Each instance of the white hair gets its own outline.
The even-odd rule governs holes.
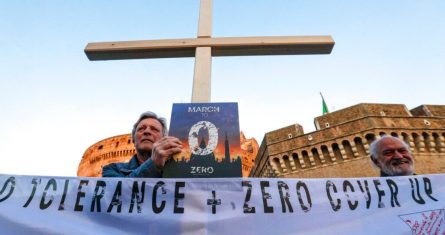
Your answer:
[[[142,113],[139,118],[133,126],[132,132],[131,135],[134,142],[135,138],[136,129],[138,125],[142,120],[150,118],[154,119],[158,121],[159,121],[162,126],[163,130],[162,131],[162,135],[165,136],[167,135],[168,130],[167,126],[167,122],[165,118],[161,117],[159,117],[156,113],[149,111],[145,111],[147,112]]]
[[[377,160],[377,159],[379,152],[379,145],[381,141],[387,139],[391,139],[395,140],[400,141],[409,152],[411,155],[412,153],[408,144],[401,139],[393,136],[391,136],[385,135],[380,138],[373,141],[370,146],[369,151],[370,149],[370,155],[372,160]]]

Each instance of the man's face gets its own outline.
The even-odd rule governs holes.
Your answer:
[[[158,120],[151,118],[146,118],[139,122],[139,123],[136,128],[135,135],[134,143],[135,147],[138,152],[151,152],[153,147],[153,144],[157,141],[162,138],[162,136],[163,128],[161,124]]]
[[[379,143],[378,150],[378,154],[377,158],[374,162],[383,172],[391,176],[399,176],[412,175],[414,172],[414,165],[413,158],[410,152],[401,141],[397,139],[388,138],[383,140]]]

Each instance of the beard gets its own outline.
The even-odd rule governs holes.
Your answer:
[[[413,175],[414,173],[414,163],[409,161],[407,162],[406,158],[405,160],[397,160],[396,164],[394,165],[393,166],[394,161],[389,162],[389,164],[382,164],[382,166],[381,171],[385,173],[390,176],[402,176]],[[400,167],[400,163],[402,162],[406,162],[406,163],[403,164],[407,164],[410,166],[406,167]]]

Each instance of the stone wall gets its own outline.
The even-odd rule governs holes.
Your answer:
[[[370,116],[409,117],[411,115],[405,105],[399,104],[365,104],[367,103],[355,105],[335,112],[334,112],[321,116],[315,118],[314,122],[317,130],[321,130],[357,119]]]
[[[100,177],[102,174],[102,167],[110,163],[115,162],[126,162],[135,154],[135,150],[132,142],[131,141],[131,134],[125,134],[108,138],[100,141],[94,144],[87,149],[84,154],[78,167],[77,176],[86,177]]]
[[[414,116],[428,116],[445,117],[445,106],[441,105],[421,105],[411,110],[411,112],[413,115]]]

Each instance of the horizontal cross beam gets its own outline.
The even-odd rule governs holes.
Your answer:
[[[335,43],[331,36],[272,36],[270,37],[232,37],[210,38],[177,39],[132,41],[108,42],[88,43],[85,49],[85,52],[89,60],[111,60],[134,59],[166,58],[189,57],[194,57],[196,48],[201,47],[211,47],[211,56],[242,56],[273,55],[291,55],[314,54],[330,54]]]

